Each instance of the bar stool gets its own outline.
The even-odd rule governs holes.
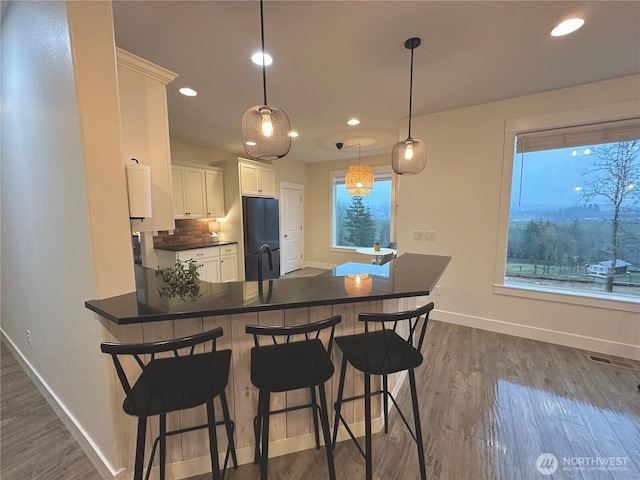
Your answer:
[[[341,320],[341,315],[310,324],[291,326],[272,326],[246,325],[246,334],[253,334],[255,346],[251,350],[251,382],[259,390],[258,411],[254,421],[255,445],[255,463],[259,463],[260,467],[261,480],[268,480],[269,416],[312,407],[317,450],[319,449],[318,416],[321,422],[328,466],[329,478],[335,480],[335,474],[324,383],[332,377],[334,370],[333,364],[330,358],[333,342],[335,327]],[[270,393],[285,392],[309,387],[311,396],[311,404],[290,407],[270,412]],[[326,350],[319,337],[321,330],[330,329],[329,339]],[[259,337],[270,336],[272,343],[260,345]],[[316,400],[316,387],[320,397],[320,406]]]
[[[371,411],[371,396],[382,395],[384,403],[383,413],[384,417],[385,433],[388,433],[388,398],[391,399],[417,445],[421,479],[426,480],[426,469],[414,370],[422,363],[423,358],[420,352],[426,331],[429,314],[434,307],[433,302],[414,310],[396,313],[360,313],[358,320],[364,322],[365,333],[336,337],[335,341],[343,354],[335,413],[332,444],[335,449],[339,420],[344,425],[350,436],[365,459],[367,480],[372,480]],[[394,398],[388,390],[388,374],[408,370],[414,417],[415,430],[412,430]],[[360,445],[340,413],[342,403],[363,398],[365,405],[365,451]],[[364,394],[343,399],[345,377],[347,362],[364,374]],[[371,375],[381,375],[383,380],[382,391],[371,392]],[[371,323],[381,324],[381,330],[368,331]],[[402,324],[403,320],[409,323]],[[420,322],[422,326],[418,329]]]
[[[231,350],[216,350],[216,339],[223,335],[222,327],[207,332],[179,339],[149,343],[126,344],[105,342],[101,344],[101,351],[111,356],[126,395],[123,405],[124,412],[138,418],[134,480],[142,480],[143,471],[147,417],[159,415],[159,435],[154,441],[145,476],[148,480],[158,443],[160,452],[159,466],[160,480],[165,480],[166,437],[208,427],[212,474],[214,480],[224,478],[230,454],[237,469],[237,459],[233,440],[234,422],[230,419],[225,390],[228,380],[231,356]],[[166,413],[191,408],[205,404],[207,409],[207,424],[166,432]],[[217,448],[216,424],[226,426],[228,445],[221,478]],[[129,380],[134,374],[127,374],[121,360],[122,355],[132,357],[136,361],[128,360],[124,365],[139,366],[140,373],[132,387]],[[220,398],[224,419],[216,423],[213,402],[215,396]],[[171,356],[155,357],[161,352],[171,352]],[[201,345],[203,353],[195,353],[195,347]],[[148,355],[149,361],[145,363],[143,355]],[[206,344],[210,342],[212,347],[207,351]]]

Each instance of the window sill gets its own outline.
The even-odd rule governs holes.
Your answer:
[[[493,284],[494,294],[513,296],[560,303],[565,303],[590,307],[632,312],[638,312],[640,309],[640,301],[631,297],[578,292],[574,291],[563,291],[556,289],[541,287],[506,285]]]
[[[360,248],[358,247],[339,247],[333,246],[328,249],[332,252],[351,253],[356,253],[356,248]]]

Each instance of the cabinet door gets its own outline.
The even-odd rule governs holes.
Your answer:
[[[234,281],[238,279],[237,274],[237,255],[233,254],[231,255],[225,255],[220,257],[220,282]]]
[[[220,282],[220,257],[210,257],[199,260],[200,268],[200,280],[212,283],[216,283]]]
[[[207,211],[207,217],[225,217],[226,215],[224,205],[224,191],[223,172],[205,170],[205,187]]]
[[[184,171],[182,167],[173,166],[171,169],[172,177],[172,209],[174,218],[186,218],[186,206],[184,200]]]
[[[242,195],[260,195],[259,182],[259,170],[257,166],[245,163],[241,163],[240,166],[241,188]]]
[[[205,182],[204,170],[195,168],[184,167],[184,195],[187,218],[202,218],[206,217]]]
[[[167,113],[166,86],[177,75],[165,69],[117,48],[117,76],[121,123],[123,160],[125,164],[131,163],[131,158],[136,158],[141,164],[151,166],[151,190],[152,216],[143,221],[131,220],[132,231],[144,231],[171,230],[175,228],[171,199],[167,194],[171,187],[171,170]]]
[[[271,169],[265,168],[261,168],[259,172],[259,186],[260,194],[266,196],[275,197],[276,190],[275,171]]]

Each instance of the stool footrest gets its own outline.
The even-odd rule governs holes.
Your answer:
[[[383,390],[379,390],[371,393],[371,397],[378,395],[385,394],[389,397],[395,406],[397,411],[412,437],[416,443],[418,442],[415,433],[409,424],[394,397],[390,392]],[[364,452],[355,438],[342,415],[338,414],[340,420],[358,447],[363,457],[365,456]],[[362,394],[362,395],[355,396],[342,399],[339,403],[341,404],[346,402],[364,399],[366,395]],[[338,412],[338,402],[334,402],[334,410]],[[333,446],[335,447],[335,441]]]
[[[186,433],[202,429],[208,428],[208,423],[176,430],[168,431],[164,434],[167,437],[178,434]],[[145,480],[148,480],[150,475],[152,465],[160,438],[159,434],[154,440],[150,456],[147,467],[147,471],[145,476]],[[228,443],[223,469],[222,479],[224,479],[224,475],[226,471],[231,450],[231,442]],[[235,422],[231,420],[229,421],[230,431],[233,433],[235,429]],[[222,420],[215,423],[216,426],[227,425],[226,420]],[[236,464],[234,468],[238,468]]]

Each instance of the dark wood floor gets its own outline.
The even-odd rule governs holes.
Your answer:
[[[636,389],[640,379],[640,363],[608,357],[627,366],[620,366],[594,361],[583,351],[439,322],[431,321],[424,349],[425,360],[417,376],[429,480],[508,480],[553,479],[585,480],[598,479],[640,480],[640,392]],[[39,479],[92,480],[100,477],[3,345],[1,359],[1,478],[5,480]],[[418,478],[415,446],[398,416],[391,415],[389,434],[376,434],[373,441],[375,478],[381,480],[409,480]],[[312,450],[270,459],[270,478],[280,480],[327,479],[324,451]],[[338,480],[364,479],[364,462],[352,442],[342,442],[336,447],[335,458]],[[542,453],[554,454],[559,466],[554,475],[544,475],[537,470],[536,461]],[[227,480],[255,480],[259,478],[258,467],[251,464],[229,472]],[[411,419],[406,387],[400,394],[400,405]],[[200,475],[190,480],[209,480],[210,475]]]

